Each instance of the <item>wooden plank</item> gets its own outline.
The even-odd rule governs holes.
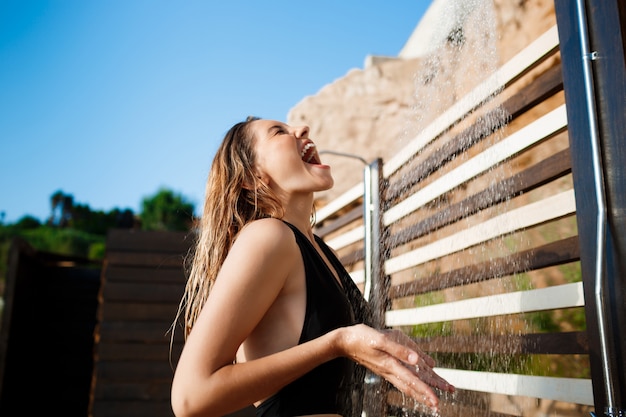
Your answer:
[[[340,256],[340,262],[345,266],[347,266],[355,264],[355,263],[364,259],[364,248],[362,247],[360,248]]]
[[[418,208],[430,202],[511,157],[564,130],[567,125],[566,107],[562,105],[549,113],[534,121],[469,160],[421,189],[385,212],[383,216],[384,225],[389,225],[409,214]]]
[[[120,266],[150,267],[159,268],[182,268],[183,266],[184,255],[180,253],[139,252],[120,252],[111,250],[107,252],[107,262],[113,265]]]
[[[487,261],[462,267],[443,273],[436,273],[416,280],[395,285],[390,287],[389,296],[392,299],[416,295],[458,286],[481,282],[501,277],[563,264],[579,260],[579,252],[578,237],[575,236],[500,258],[491,259]]]
[[[346,232],[326,242],[332,249],[338,250],[342,248],[358,242],[363,240],[364,236],[364,227],[357,227]]]
[[[534,80],[530,84],[519,90],[511,97],[505,101],[502,105],[505,111],[514,119],[534,107],[538,105],[558,92],[563,91],[563,86],[562,67],[560,62],[548,69]]]
[[[186,278],[185,274],[180,267],[171,268],[157,267],[135,267],[119,266],[114,264],[110,264],[106,266],[105,275],[105,280],[108,282],[120,281],[118,282],[135,282],[166,283],[180,283],[184,285]]]
[[[170,338],[169,329],[172,323],[164,322],[138,322],[121,321],[117,322],[106,322],[100,323],[99,328],[100,340],[110,343],[144,342],[145,343],[170,343]],[[177,340],[182,340],[181,331],[174,334]]]
[[[170,401],[171,381],[138,381],[134,382],[120,381],[107,381],[107,384],[99,384],[94,391],[94,396],[96,400],[119,400],[130,401],[134,400],[153,401]]]
[[[346,226],[354,221],[359,219],[363,217],[363,209],[362,205],[351,210],[347,213],[342,215],[338,218],[334,220],[329,222],[320,227],[316,227],[315,232],[318,236],[323,237],[340,229]]]
[[[468,248],[504,235],[575,213],[574,190],[569,190],[509,211],[461,231],[411,251],[406,252],[401,255],[391,258],[385,262],[385,273],[390,274],[413,267],[437,258],[455,253]]]
[[[364,283],[365,279],[364,272],[363,270],[358,270],[350,272],[350,275],[353,281],[357,284],[359,284]]]
[[[167,335],[168,340],[164,343],[155,343],[151,344],[145,343],[134,343],[126,342],[114,343],[111,341],[100,342],[97,346],[97,354],[98,360],[107,362],[116,361],[131,361],[136,360],[169,362],[170,359],[174,360],[178,358],[182,349],[183,342],[178,340],[170,346],[169,341],[169,335]]]
[[[167,401],[126,401],[100,400],[93,404],[91,417],[144,417],[148,416],[153,417],[174,417],[169,400]]]
[[[556,26],[554,26],[521,51],[498,70],[438,117],[391,159],[383,167],[383,178],[388,178],[400,168],[424,147],[455,123],[460,120],[499,90],[504,85],[508,85],[539,64],[548,56],[557,50],[559,42]]]
[[[117,321],[121,320],[136,321],[146,321],[173,322],[178,306],[178,299],[176,302],[166,303],[125,302],[113,302],[109,301],[100,307],[101,321]]]
[[[412,325],[504,315],[584,306],[583,286],[582,282],[577,282],[538,289],[514,292],[490,296],[479,297],[415,308],[399,309],[385,312],[385,323],[389,326],[401,326]]]
[[[127,229],[115,229],[109,231],[107,235],[106,246],[114,251],[167,252],[173,252],[186,253],[193,243],[195,237],[191,232],[159,231],[147,231]]]
[[[121,302],[125,301],[132,302],[160,303],[175,304],[180,301],[184,290],[184,286],[177,284],[134,283],[106,282],[103,289],[103,294],[108,303]]]
[[[171,381],[174,371],[167,361],[100,361],[97,369],[96,378],[103,383],[110,381],[137,382],[162,381]]]
[[[434,368],[435,372],[452,383],[456,387],[460,389],[509,395],[514,395],[586,405],[593,405],[592,382],[587,379],[549,377],[470,371],[442,368]]]
[[[569,148],[547,158],[519,173],[490,186],[482,191],[470,196],[455,204],[447,206],[433,215],[392,235],[391,240],[391,248],[395,248],[461,219],[535,189],[547,183],[563,176],[571,172]]]
[[[99,401],[94,404],[92,417],[144,417],[148,416],[153,417],[174,417],[169,400],[167,401],[156,401],[152,402],[144,401]],[[255,410],[252,405],[241,410],[226,415],[223,417],[255,417]]]
[[[334,214],[342,209],[355,203],[359,199],[363,197],[364,191],[364,183],[360,182],[348,190],[326,205],[317,210],[316,211],[316,218],[317,222],[322,222]]]
[[[398,198],[409,189],[440,168],[455,157],[490,135],[505,124],[514,119],[533,106],[539,103],[562,89],[563,86],[560,65],[551,68],[542,74],[530,84],[505,101],[499,108],[489,111],[486,115],[479,117],[475,123],[448,141],[417,166],[401,176],[402,180],[390,184],[385,193],[385,200],[392,201]],[[508,120],[502,120],[501,112],[509,116]]]
[[[589,354],[587,331],[574,332],[531,334],[506,334],[456,335],[414,339],[421,349],[427,352],[460,353],[479,353],[509,355],[528,354],[555,354],[564,355]]]

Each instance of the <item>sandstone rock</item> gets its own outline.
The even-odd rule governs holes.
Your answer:
[[[369,162],[379,157],[387,161],[433,119],[527,45],[555,24],[554,7],[552,0],[493,0],[492,6],[480,11],[465,7],[467,13],[462,26],[453,27],[442,45],[438,45],[434,54],[413,57],[403,49],[404,58],[368,57],[366,68],[349,70],[345,76],[326,85],[316,94],[305,98],[291,109],[287,117],[288,124],[308,124],[311,129],[310,135],[321,150],[329,150],[356,155]],[[363,174],[363,163],[355,159],[327,154],[322,156],[323,162],[331,164],[335,182],[334,189],[316,196],[321,204],[334,198],[360,181]],[[435,0],[434,4],[444,9],[451,0]]]

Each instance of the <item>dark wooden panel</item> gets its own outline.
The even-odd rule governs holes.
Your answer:
[[[92,408],[92,417],[144,417],[148,416],[153,417],[174,417],[169,400],[165,401],[124,401],[106,400],[102,399],[95,402]]]
[[[120,266],[114,264],[106,266],[106,278],[107,282],[138,282],[163,283],[173,283],[184,284],[186,280],[186,276],[179,266],[172,268],[167,268],[159,265],[155,265],[151,267],[143,266],[138,267]]]
[[[178,307],[178,303],[157,303],[127,302],[109,302],[100,308],[101,320],[105,322],[125,320],[132,321],[146,321],[173,322]]]
[[[315,229],[315,232],[318,236],[323,237],[349,224],[354,221],[363,217],[363,209],[362,205],[360,205],[352,209],[347,213],[342,215],[336,219],[331,220],[324,223],[324,225]]]
[[[165,402],[147,401],[97,401],[93,409],[93,417],[118,417],[122,416],[131,417],[174,417],[169,401]],[[255,417],[255,410],[252,405],[234,413],[228,414],[223,417]]]
[[[187,253],[192,244],[195,237],[191,232],[174,232],[170,231],[166,232],[158,231],[141,231],[124,229],[110,230],[107,236],[107,249],[111,249],[115,251],[163,252],[174,252]]]
[[[501,258],[494,259],[460,268],[444,273],[427,276],[417,280],[395,285],[390,288],[390,299],[398,298],[420,294],[488,280],[521,272],[535,270],[579,260],[578,237],[571,237]]]
[[[96,362],[91,406],[93,417],[112,415],[119,417],[146,416],[173,416],[169,401],[171,381],[173,377],[173,370],[182,349],[183,339],[182,331],[176,332],[170,354],[171,329],[185,285],[183,262],[191,242],[185,233],[179,232],[113,231],[108,235],[106,265],[103,274],[99,316],[101,320],[96,330],[97,344],[95,351]]]
[[[97,387],[94,394],[96,399],[137,400],[164,401],[169,401],[171,388],[171,381],[150,381],[146,382],[113,382],[106,384],[102,384]]]
[[[166,322],[140,322],[118,321],[116,322],[104,322],[99,325],[99,336],[101,341],[105,341],[119,343],[133,342],[156,343],[169,343],[170,338],[169,331],[170,323]],[[177,337],[182,332],[178,332],[174,335]]]
[[[364,259],[365,255],[364,248],[360,248],[355,250],[341,256],[340,255],[340,260],[344,266],[352,265]]]
[[[121,252],[110,250],[112,251],[107,251],[106,259],[111,265],[120,266],[131,266],[151,268],[182,268],[184,260],[184,254],[182,253],[165,252],[161,253],[157,252]]]
[[[626,9],[624,0],[590,0],[585,2],[584,12],[587,16],[587,27],[580,29],[577,2],[556,0],[555,7],[563,68],[563,74],[570,144],[572,151],[572,165],[581,253],[581,270],[584,287],[587,331],[590,335],[590,352],[595,410],[598,415],[609,406],[623,406],[626,402],[626,308],[623,300],[626,295],[626,214],[626,149],[624,145],[624,132],[626,128],[626,51],[625,47]],[[602,302],[606,316],[599,320],[596,287],[598,236],[597,221],[599,210],[596,198],[596,176],[594,172],[594,148],[592,144],[596,142],[601,153],[602,187],[608,226],[602,242],[607,253],[602,254],[603,282],[610,283]],[[589,34],[589,51],[582,50],[581,33]],[[598,60],[589,60],[587,54],[590,50],[598,53]],[[606,380],[614,381],[613,387],[607,387]],[[606,347],[603,342],[603,335],[607,335]],[[587,92],[595,95],[588,100]],[[588,64],[593,68],[584,68]]]
[[[125,382],[150,381],[160,381],[164,382],[169,381],[173,378],[173,370],[167,361],[100,361],[97,368],[96,376],[104,384],[107,379],[116,383],[121,381]]]
[[[588,354],[588,337],[586,332],[568,332],[564,333],[529,334],[523,335],[508,334],[504,335],[467,335],[424,338],[415,339],[422,349],[427,352],[503,354],[507,355],[518,354]]]
[[[97,347],[97,355],[99,360],[104,361],[121,361],[138,360],[153,361],[170,362],[170,356],[172,360],[176,360],[180,355],[183,345],[181,340],[177,340],[171,347],[171,353],[168,334],[168,343],[157,343],[153,344],[139,343],[115,343],[107,341],[99,343]]]
[[[123,301],[138,302],[178,304],[183,294],[183,287],[179,284],[130,283],[107,282],[103,289],[103,295],[108,302],[119,302]]]

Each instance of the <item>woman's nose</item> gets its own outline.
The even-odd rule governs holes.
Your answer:
[[[296,128],[296,136],[298,139],[307,138],[309,133],[309,127],[307,126],[300,126]]]

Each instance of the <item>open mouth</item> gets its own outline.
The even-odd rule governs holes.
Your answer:
[[[300,153],[302,160],[307,163],[312,164],[322,164],[317,153],[316,146],[313,142],[307,142],[303,147]]]

